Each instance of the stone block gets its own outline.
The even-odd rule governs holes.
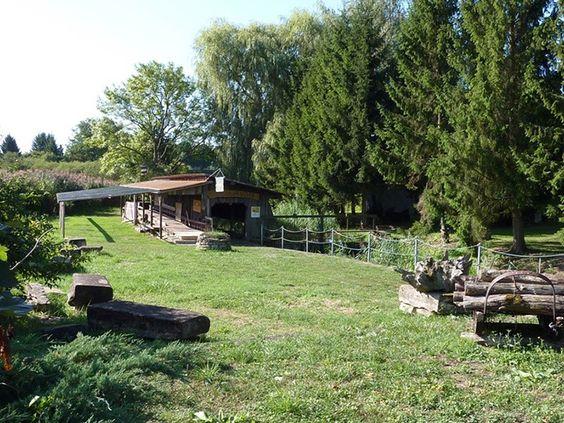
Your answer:
[[[69,238],[65,240],[68,242],[67,243],[75,247],[82,247],[87,245],[87,242],[85,238]]]
[[[210,319],[203,315],[185,310],[142,304],[126,301],[116,301],[90,305],[87,309],[88,325],[94,329],[124,331],[131,332],[141,337],[155,339],[177,340],[182,339],[194,339],[200,335],[208,332],[210,327]]]
[[[110,301],[113,297],[113,290],[107,279],[104,276],[91,274],[73,274],[73,282],[68,295],[68,302],[71,306],[78,307],[83,307],[92,304]]]
[[[443,292],[421,292],[409,284],[400,285],[399,292],[400,309],[405,312],[412,314],[419,314],[427,316],[434,314],[452,314],[458,312],[458,307],[453,304],[452,298],[452,294],[446,294]]]

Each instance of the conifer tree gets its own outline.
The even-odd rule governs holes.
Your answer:
[[[457,72],[449,63],[448,57],[453,51],[456,37],[454,25],[458,2],[454,0],[415,0],[412,5],[406,18],[402,21],[398,33],[395,49],[397,76],[387,83],[387,89],[395,107],[383,110],[383,123],[378,130],[378,134],[384,142],[374,145],[371,151],[372,158],[388,182],[405,184],[409,188],[418,190],[423,196],[419,206],[424,221],[429,225],[437,222],[445,212],[440,204],[442,188],[440,181],[428,177],[434,162],[441,157],[442,144],[451,130],[445,110],[444,99],[457,81]]]
[[[20,154],[20,150],[14,137],[12,137],[9,133],[4,139],[0,148],[0,149],[3,155],[4,154],[11,153]]]
[[[47,153],[57,158],[63,156],[63,150],[62,146],[57,145],[55,138],[52,134],[49,134],[42,132],[35,137],[32,143],[31,151],[41,153]]]
[[[285,142],[291,146],[291,165],[296,194],[305,203],[317,208],[336,209],[364,191],[379,178],[378,170],[368,161],[366,151],[370,144],[376,142],[373,128],[381,116],[377,105],[386,106],[387,99],[384,83],[390,71],[390,41],[395,27],[392,15],[383,2],[370,0],[350,2],[337,16],[328,12],[324,16],[324,29],[317,51],[305,76],[302,87],[285,119]]]
[[[450,164],[449,182],[453,188],[445,194],[447,199],[456,202],[461,213],[473,214],[486,223],[491,223],[502,214],[511,214],[513,224],[513,252],[522,252],[525,248],[523,209],[533,206],[544,184],[536,181],[530,164],[532,159],[537,161],[537,167],[549,169],[562,160],[562,143],[549,128],[557,128],[561,135],[561,123],[543,99],[559,94],[562,79],[549,48],[551,41],[559,35],[553,31],[559,15],[557,2],[546,0],[499,0],[495,2],[467,0],[461,3],[462,37],[458,54],[461,79],[459,94],[450,96],[449,119],[454,128],[454,133],[443,162]]]

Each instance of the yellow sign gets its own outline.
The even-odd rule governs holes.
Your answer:
[[[251,209],[251,218],[260,218],[260,206],[252,206]]]
[[[202,211],[202,205],[201,200],[197,199],[193,199],[192,206],[192,211],[197,213],[201,213]]]

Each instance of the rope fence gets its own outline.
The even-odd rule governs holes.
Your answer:
[[[461,247],[430,243],[415,237],[395,238],[391,234],[380,231],[368,231],[364,232],[329,229],[331,230],[317,231],[306,228],[300,230],[288,229],[283,226],[276,228],[268,228],[261,224],[260,244],[285,249],[299,250],[310,253],[318,253],[350,257],[371,263],[397,267],[405,269],[414,269],[417,262],[428,257],[439,260],[447,256],[451,258],[465,255],[469,255],[473,260],[473,271],[478,272],[482,268],[534,270],[540,273],[564,265],[564,253],[558,254],[541,254],[519,255],[496,250],[479,244]]]

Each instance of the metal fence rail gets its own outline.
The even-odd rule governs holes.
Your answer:
[[[470,246],[456,247],[430,243],[415,237],[395,238],[391,234],[380,231],[350,231],[333,229],[322,231],[316,231],[306,228],[298,230],[291,230],[282,226],[275,228],[267,228],[263,223],[261,227],[260,244],[285,249],[299,250],[310,253],[318,253],[345,256],[372,263],[398,267],[405,269],[413,269],[418,261],[427,257],[442,259],[446,254],[450,257],[468,255],[473,258],[473,271],[477,272],[483,267],[491,268],[526,269],[536,270],[538,273],[564,265],[564,253],[554,254],[541,254],[519,255],[505,252],[486,247],[480,243]]]

